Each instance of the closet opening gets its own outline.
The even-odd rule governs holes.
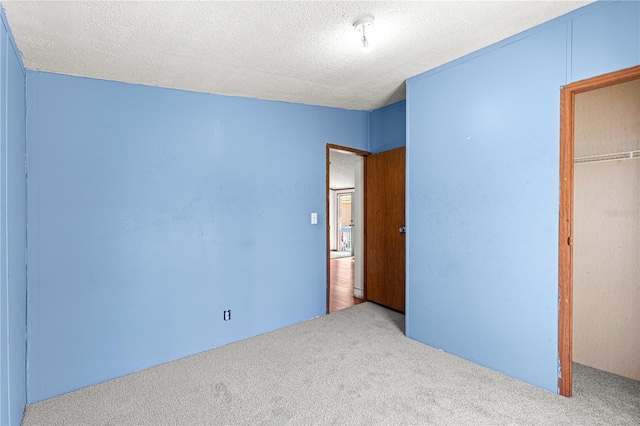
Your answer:
[[[640,379],[637,360],[640,356],[640,315],[637,306],[640,290],[639,238],[640,234],[640,128],[638,98],[640,94],[640,66],[565,85],[561,90],[560,191],[559,252],[559,324],[558,328],[559,360],[558,389],[562,396],[571,396],[573,392],[573,361],[636,380]]]

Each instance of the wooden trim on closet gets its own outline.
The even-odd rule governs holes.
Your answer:
[[[558,291],[559,305],[558,328],[558,343],[559,363],[558,388],[559,394],[568,397],[572,395],[572,330],[573,286],[573,205],[574,183],[574,145],[575,95],[584,92],[627,82],[640,78],[640,66],[630,68],[573,83],[562,87],[560,97],[560,197],[559,224],[559,272]]]

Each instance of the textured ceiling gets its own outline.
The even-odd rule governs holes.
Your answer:
[[[356,155],[352,154],[349,154],[333,150],[330,150],[330,189],[346,189],[355,187],[355,159]]]
[[[328,2],[323,1],[275,2],[262,1],[240,2],[203,1],[198,2],[154,1],[1,1],[26,67],[30,69],[195,91],[363,110],[372,110],[404,99],[406,79],[582,6],[592,1],[522,1]],[[369,32],[372,48],[365,52],[352,24],[358,18],[368,14],[375,16],[373,31]]]

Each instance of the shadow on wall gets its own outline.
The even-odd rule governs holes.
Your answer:
[[[406,99],[406,81],[403,81],[385,100],[384,105],[389,105],[402,101]]]

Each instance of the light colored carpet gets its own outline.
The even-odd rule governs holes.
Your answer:
[[[342,425],[467,424],[577,424],[638,425],[640,421],[640,383],[579,365],[575,366],[574,398],[561,397],[406,338],[403,334],[404,316],[371,303],[364,303],[336,313],[192,356],[28,406],[25,413],[23,425],[125,425],[170,425],[338,424]]]

